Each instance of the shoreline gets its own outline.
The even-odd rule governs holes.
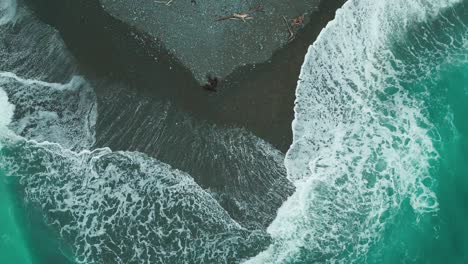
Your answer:
[[[225,79],[221,80],[218,93],[208,93],[202,89],[189,71],[160,45],[144,34],[107,14],[97,2],[79,3],[75,1],[45,0],[35,1],[27,0],[40,19],[59,30],[67,46],[75,57],[83,74],[92,79],[106,79],[124,83],[143,96],[169,100],[196,119],[203,120],[227,127],[243,127],[264,139],[285,153],[292,141],[291,123],[294,118],[295,89],[302,63],[308,48],[328,22],[333,19],[335,12],[345,1],[341,0],[323,1],[311,16],[310,22],[296,34],[296,39],[284,47],[275,51],[271,59],[267,62],[254,65],[248,65],[238,68]],[[95,91],[99,96],[99,88]]]

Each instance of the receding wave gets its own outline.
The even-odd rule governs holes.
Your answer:
[[[0,109],[0,125],[1,127],[5,127],[10,124],[12,118],[14,113],[14,105],[13,105],[9,102],[7,94],[2,90],[0,88],[0,102],[2,106]]]
[[[93,90],[85,80],[77,76],[72,77],[71,81],[67,84],[49,83],[40,81],[23,79],[9,72],[0,72],[0,87],[7,92],[10,101],[16,106],[14,121],[10,124],[10,128],[20,135],[24,137],[38,141],[49,141],[58,143],[67,148],[74,149],[89,149],[94,143],[94,125],[96,121],[96,101]]]
[[[284,154],[279,151],[263,140],[257,137],[245,129],[237,128],[226,128],[195,119],[180,111],[172,103],[139,96],[119,87],[112,86],[112,90],[105,96],[99,96],[99,117],[96,127],[96,146],[108,146],[114,149],[136,151],[144,153],[188,173],[205,189],[209,191],[239,224],[250,229],[265,229],[274,218],[277,210],[285,199],[293,193],[293,186],[286,177],[286,170],[284,166]]]
[[[168,103],[156,104],[129,96],[119,98],[128,105],[118,110],[112,96],[100,102],[110,104],[97,113],[98,102],[91,83],[79,75],[75,62],[55,30],[39,22],[13,1],[0,0],[0,170],[19,180],[21,194],[27,204],[38,208],[66,247],[71,246],[79,263],[236,263],[246,259],[250,263],[365,263],[374,244],[386,242],[382,235],[404,205],[415,216],[410,220],[415,223],[427,215],[438,215],[441,201],[434,190],[438,179],[432,176],[442,157],[438,148],[439,127],[430,116],[426,99],[434,94],[427,88],[437,81],[436,74],[446,64],[467,64],[466,13],[455,8],[462,1],[438,0],[393,1],[375,0],[349,0],[308,51],[298,84],[294,123],[294,141],[285,160],[289,178],[297,190],[281,207],[275,220],[265,233],[258,227],[268,221],[273,207],[261,210],[270,200],[281,201],[286,192],[281,184],[288,184],[282,179],[281,154],[243,130],[224,130],[204,124],[196,126],[184,115],[168,117]],[[102,145],[115,144],[157,156],[161,147],[170,148],[176,139],[203,152],[194,157],[179,151],[167,152],[165,157],[197,172],[197,177],[203,178],[204,165],[208,163],[219,172],[236,172],[226,177],[233,184],[218,192],[201,188],[189,174],[139,152],[113,151],[105,147],[92,150],[97,140]],[[227,211],[220,204],[225,194],[240,205],[237,215]],[[437,111],[450,126],[453,117],[441,104]],[[239,159],[238,151],[244,160],[226,164],[218,160],[219,148],[227,160]],[[193,135],[172,133],[182,128],[192,129]],[[101,138],[96,140],[96,127],[101,125]],[[435,35],[431,27],[445,29]],[[143,115],[148,111],[161,113],[153,116]],[[98,123],[99,113],[108,118]],[[257,178],[246,178],[248,172]],[[127,130],[117,132],[123,126]]]

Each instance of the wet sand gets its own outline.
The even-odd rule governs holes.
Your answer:
[[[343,0],[324,0],[317,11],[311,14],[311,22],[298,32],[295,39],[287,46],[277,51],[269,62],[240,68],[227,78],[220,88],[221,92],[218,97],[212,100],[216,105],[216,109],[221,109],[215,117],[216,122],[232,123],[246,127],[262,138],[268,141],[283,152],[287,151],[292,141],[292,133],[291,124],[294,117],[294,111],[295,89],[303,62],[309,46],[313,43],[320,32],[327,23],[334,18],[335,11],[346,1]]]
[[[166,98],[177,105],[183,111],[190,113],[194,118],[229,127],[243,127],[269,142],[282,151],[286,152],[292,140],[291,123],[294,117],[293,109],[295,96],[295,89],[301,66],[308,47],[316,38],[320,31],[334,16],[335,12],[345,1],[341,0],[323,1],[315,12],[311,14],[311,22],[299,31],[294,41],[284,48],[277,51],[269,62],[241,67],[221,82],[217,93],[212,93],[202,90],[189,71],[185,68],[161,46],[148,36],[117,20],[105,13],[97,2],[64,0],[27,0],[42,20],[58,29],[69,48],[77,59],[84,75],[92,79],[106,79],[121,82],[145,97]],[[100,95],[99,87],[96,92]]]

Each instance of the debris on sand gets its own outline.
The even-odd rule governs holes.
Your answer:
[[[174,0],[169,0],[165,1],[155,1],[155,3],[162,4],[167,5],[165,6],[170,6]]]
[[[304,26],[305,20],[305,14],[304,14],[292,19],[290,19],[288,20],[284,15],[282,16],[285,24],[287,27],[288,32],[289,34],[288,38],[288,42],[290,42],[294,40],[296,34],[292,27]]]
[[[287,18],[284,16],[282,16],[286,26],[287,26],[288,31],[289,35],[288,38],[288,42],[290,42],[294,40],[295,38],[295,34],[290,25],[288,22]]]
[[[253,8],[252,8],[246,12],[237,13],[233,13],[232,15],[227,16],[216,19],[215,21],[234,20],[239,20],[245,22],[247,21],[245,20],[249,20],[253,19],[252,13],[253,14],[258,12],[262,12],[264,11],[263,6],[259,5]]]

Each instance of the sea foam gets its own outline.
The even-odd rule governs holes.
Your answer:
[[[17,8],[17,4],[16,0],[0,0],[0,26],[8,23],[12,21],[15,17]]]
[[[8,97],[5,91],[1,89],[0,90],[0,127],[5,127],[10,124],[11,120],[13,116],[15,107],[9,102]]]

